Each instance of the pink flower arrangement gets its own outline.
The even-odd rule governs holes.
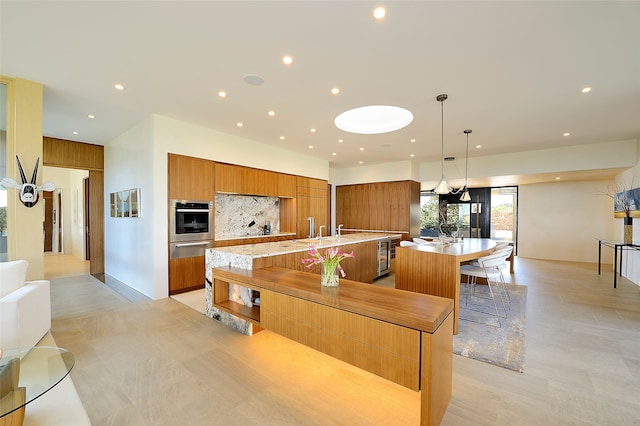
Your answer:
[[[355,256],[353,252],[347,253],[342,252],[339,247],[331,247],[325,250],[325,255],[323,256],[312,244],[308,253],[311,257],[306,259],[302,259],[302,263],[305,264],[307,268],[310,268],[314,265],[320,264],[324,265],[325,270],[327,274],[331,274],[337,269],[343,278],[347,275],[341,266],[340,263],[343,259],[350,258],[354,258]]]

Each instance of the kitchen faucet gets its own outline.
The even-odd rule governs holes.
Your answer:
[[[307,219],[309,222],[309,238],[314,238],[315,234],[315,225],[314,218],[312,217],[308,217]]]
[[[343,226],[343,224],[340,224],[339,226],[338,224],[337,235],[338,242],[340,242],[341,236],[341,229]]]
[[[321,225],[319,228],[318,240],[318,244],[321,245],[322,243],[322,229],[326,227],[325,225]]]

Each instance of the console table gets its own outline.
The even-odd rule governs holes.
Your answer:
[[[0,356],[0,426],[17,426],[22,425],[24,418],[25,406],[50,390],[66,377],[74,366],[75,358],[71,352],[63,348],[40,346],[30,348],[3,350]]]
[[[439,424],[450,402],[452,389],[453,301],[444,298],[387,288],[341,279],[338,287],[330,288],[322,287],[317,274],[276,267],[249,270],[230,267],[212,268],[212,304],[217,308],[243,318],[259,327],[269,330],[421,393],[421,426]],[[250,307],[229,300],[230,284],[247,288],[259,293],[261,304]]]
[[[613,286],[615,288],[617,288],[617,283],[618,269],[621,277],[622,271],[622,250],[640,250],[640,244],[630,243],[616,242],[602,239],[598,239],[599,244],[598,249],[598,275],[602,274],[601,273],[601,268],[602,246],[608,247],[614,249],[613,276],[614,277]],[[618,252],[620,252],[620,256],[618,261]]]

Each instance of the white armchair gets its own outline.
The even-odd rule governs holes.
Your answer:
[[[46,333],[51,329],[50,285],[49,280],[25,281],[28,262],[23,260],[8,262],[0,262],[0,348],[11,348],[34,347]]]

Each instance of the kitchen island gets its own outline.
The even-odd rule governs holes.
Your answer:
[[[418,245],[406,247],[397,247],[396,252],[396,264],[395,287],[399,289],[449,298],[454,302],[453,334],[458,334],[460,287],[460,264],[490,254],[495,250],[496,243],[489,239],[466,238],[461,242],[426,245]]]
[[[264,328],[413,390],[420,392],[421,408],[421,425],[438,425],[445,413],[452,393],[452,314],[453,302],[448,299],[375,286],[349,280],[341,280],[340,287],[324,288],[320,286],[318,277],[311,274],[284,268],[272,267],[251,270],[228,267],[219,267],[212,270],[215,298],[220,288],[228,288],[231,282],[260,293],[261,306],[246,314],[251,315],[250,320]]]
[[[213,306],[212,269],[220,267],[231,267],[248,270],[253,270],[271,267],[278,267],[320,274],[320,265],[315,265],[308,270],[301,260],[309,257],[308,252],[310,246],[314,246],[321,252],[327,248],[338,246],[344,252],[354,252],[355,258],[345,259],[341,264],[346,272],[348,279],[371,284],[378,274],[378,242],[390,239],[400,239],[400,234],[367,232],[350,234],[339,236],[293,240],[207,249],[205,256],[206,286],[206,315],[244,334],[250,335],[261,329],[258,323],[248,320],[245,316],[223,306]],[[230,285],[226,296],[230,302],[244,306],[243,311],[249,311],[254,307],[255,295],[251,290],[237,285]]]

